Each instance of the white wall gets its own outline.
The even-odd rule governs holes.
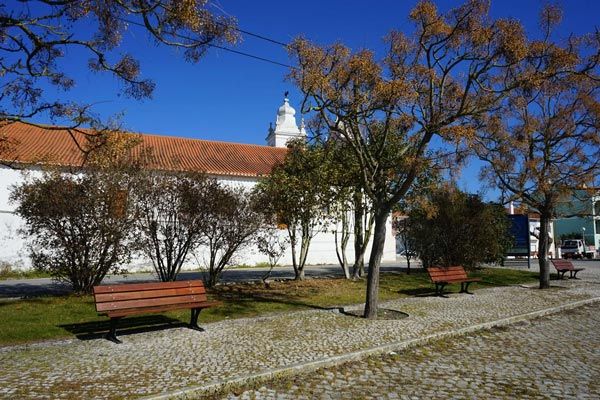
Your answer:
[[[24,182],[23,172],[1,166],[0,171],[0,261],[10,262],[14,268],[25,269],[32,268],[25,246],[25,239],[18,234],[19,228],[23,227],[23,222],[20,217],[14,214],[15,205],[9,204],[8,200],[11,186]],[[308,264],[337,264],[337,260],[333,234],[329,232],[323,232],[316,235],[311,244],[307,261]],[[237,264],[255,265],[256,263],[268,261],[267,257],[259,253],[256,247],[250,247],[241,251],[233,262]],[[395,241],[393,236],[390,217],[387,227],[385,247],[383,257],[383,261],[395,261]],[[240,186],[250,190],[256,183],[256,179],[245,177],[216,177],[221,183],[233,186]],[[128,268],[131,271],[140,270],[150,270],[152,267],[149,261],[139,256]],[[353,237],[351,235],[347,248],[347,255],[350,263],[354,262]],[[292,263],[290,250],[288,249],[285,256],[280,260],[280,264],[288,265]],[[189,269],[199,268],[196,260],[192,257],[184,268]],[[200,253],[196,258],[200,261],[204,258]],[[284,229],[279,232],[284,236],[288,234]],[[39,170],[27,173],[40,174]],[[365,260],[368,260],[369,254],[368,250]]]
[[[14,214],[15,204],[9,204],[10,191],[12,186],[23,181],[23,172],[0,165],[0,262],[7,262],[15,268],[22,269],[30,268],[30,262],[24,247],[24,240],[19,233],[19,229],[23,227],[23,222],[21,218]]]

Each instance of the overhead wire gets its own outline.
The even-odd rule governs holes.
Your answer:
[[[296,67],[284,63],[260,56],[218,45],[210,43],[204,44],[208,47],[216,48],[222,50],[261,61],[284,67],[292,69],[296,69]],[[233,29],[247,35],[282,46],[287,47],[288,45],[284,43],[268,37],[237,28]],[[174,32],[166,32],[171,35],[183,39],[194,41],[195,39],[191,37]],[[144,24],[134,21],[129,20],[121,17],[120,20],[129,24],[146,28]]]
[[[259,34],[254,33],[238,28],[232,28],[235,30],[241,33],[263,40],[279,45],[280,45],[286,48],[288,47],[288,44]]]

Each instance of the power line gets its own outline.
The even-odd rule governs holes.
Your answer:
[[[248,53],[243,52],[229,48],[217,45],[212,44],[208,43],[210,44],[206,44],[207,46],[220,49],[236,54],[244,56],[262,61],[292,69],[296,69],[296,67],[287,64],[272,60],[259,56],[258,56]]]
[[[288,47],[288,44],[259,34],[254,33],[244,30],[237,28],[232,28],[235,30],[244,34],[255,37],[259,39],[263,40],[276,44],[280,45],[286,48]]]
[[[296,69],[296,67],[283,63],[263,57],[244,52],[226,47],[210,43],[206,43],[205,46],[219,49],[236,54],[255,59],[261,61],[288,68],[292,69]],[[254,37],[280,45],[287,47],[287,44],[278,41],[264,36],[239,29],[233,28],[240,32]],[[175,37],[192,41],[195,41],[195,39],[175,32],[166,32]],[[122,18],[118,18],[122,21],[136,26],[147,28],[144,24],[126,19]]]

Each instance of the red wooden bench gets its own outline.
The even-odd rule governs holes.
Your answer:
[[[566,260],[562,259],[553,259],[552,262],[558,273],[559,279],[563,279],[566,272],[570,272],[570,279],[579,279],[576,276],[577,272],[584,270],[586,268],[575,268],[571,261]]]
[[[178,309],[191,309],[190,328],[202,331],[197,323],[198,317],[202,309],[211,307],[221,303],[213,301],[208,301],[202,280],[189,280],[187,281],[124,284],[95,286],[93,289],[96,309],[99,315],[105,315],[110,317],[110,330],[106,338],[116,343],[122,343],[116,336],[117,323],[119,319],[131,315],[160,312]]]
[[[439,296],[443,296],[443,290],[446,285],[453,283],[461,283],[461,288],[460,293],[474,294],[468,291],[469,283],[481,281],[481,278],[469,278],[465,270],[462,266],[451,266],[449,267],[431,267],[427,268],[428,273],[432,281],[435,285],[435,293]]]

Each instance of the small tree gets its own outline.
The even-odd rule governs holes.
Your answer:
[[[474,268],[483,262],[500,262],[511,243],[508,227],[508,222],[503,207],[496,204],[484,203],[479,196],[464,193],[453,187],[447,187],[433,190],[421,204],[410,210],[409,217],[410,223],[407,227],[413,250],[417,253],[425,267],[461,265],[467,268]]]
[[[29,238],[29,248],[33,265],[37,269],[49,272],[55,279],[70,283],[76,293],[90,293],[93,287],[101,282],[107,273],[120,273],[120,266],[128,262],[131,254],[129,246],[133,224],[133,219],[127,199],[130,189],[129,185],[122,175],[114,172],[94,169],[88,169],[82,174],[70,174],[57,171],[44,173],[41,177],[31,179],[13,189],[10,201],[17,203],[16,213],[25,220],[24,234]]]
[[[270,276],[274,267],[275,267],[283,256],[289,244],[289,239],[281,235],[278,229],[275,228],[272,224],[268,224],[258,236],[256,241],[259,252],[260,252],[268,257],[269,269],[261,279],[266,286],[267,280]]]
[[[257,194],[262,200],[264,212],[277,218],[278,224],[286,227],[290,242],[295,279],[300,280],[304,279],[304,269],[311,241],[317,233],[324,231],[328,224],[329,214],[328,206],[331,195],[331,186],[327,178],[326,160],[323,147],[319,145],[310,146],[301,141],[294,141],[289,144],[289,151],[283,163],[274,167],[270,175],[257,185]]]
[[[202,174],[196,173],[183,173],[171,174],[149,171],[140,175],[136,185],[135,198],[135,203],[137,214],[137,228],[141,234],[138,243],[138,249],[151,260],[156,273],[161,281],[174,281],[193,249],[198,245],[208,212],[207,201],[208,195],[218,187],[216,181],[208,179]]]
[[[261,214],[257,210],[259,205],[255,201],[254,197],[247,191],[241,188],[232,188],[219,185],[211,187],[204,201],[208,208],[201,225],[201,243],[208,249],[208,259],[203,262],[203,266],[208,270],[208,274],[205,278],[205,282],[208,287],[212,287],[218,282],[223,271],[230,264],[237,252],[253,242],[256,235],[263,225]]]
[[[407,274],[410,274],[411,262],[412,257],[413,259],[415,245],[413,242],[413,238],[410,231],[410,224],[411,222],[409,218],[404,216],[397,219],[393,222],[396,233],[396,236],[399,240],[403,248],[404,253],[407,263]]]

